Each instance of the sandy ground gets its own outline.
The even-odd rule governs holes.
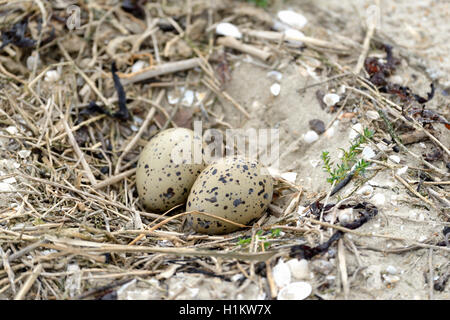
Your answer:
[[[306,145],[301,136],[309,130],[308,123],[310,119],[321,119],[327,126],[336,114],[324,111],[316,97],[316,91],[336,92],[345,81],[334,81],[302,91],[301,88],[323,80],[322,76],[308,74],[305,65],[314,65],[314,59],[300,58],[296,61],[283,61],[279,70],[283,75],[280,96],[274,97],[270,92],[270,86],[275,82],[266,75],[270,70],[245,61],[241,58],[235,60],[230,81],[225,89],[245,108],[251,112],[253,118],[246,122],[238,116],[227,116],[225,120],[235,127],[276,128],[280,129],[281,159],[280,168],[282,172],[290,171],[298,174],[296,182],[311,196],[319,192],[328,192],[330,188],[320,159],[321,151],[328,150],[334,159],[339,155],[339,148],[348,148],[352,124],[359,122],[371,126],[361,114],[350,120],[337,121],[333,124],[334,134],[330,136],[321,135],[319,141]],[[401,57],[401,64],[394,80],[410,87],[421,95],[426,95],[431,80],[437,84],[436,96],[428,106],[448,114],[449,97],[445,90],[450,86],[450,63],[448,53],[450,49],[450,24],[446,23],[450,13],[450,4],[445,1],[382,1],[377,2],[381,9],[377,33],[391,40],[396,55]],[[348,299],[450,299],[449,290],[430,292],[429,275],[436,277],[448,270],[449,252],[424,249],[389,252],[405,243],[391,239],[346,235],[345,259],[349,281]],[[413,201],[405,188],[393,176],[388,170],[369,174],[370,180],[364,183],[373,187],[374,192],[366,199],[373,202],[382,195],[386,201],[377,203],[381,214],[358,230],[363,233],[373,233],[423,241],[441,238],[444,225],[437,211],[427,209],[420,200]],[[363,26],[365,14],[370,1],[278,1],[271,9],[274,14],[280,9],[291,8],[303,13],[311,23],[304,28],[313,36],[325,36],[327,30],[362,44],[365,33]],[[204,277],[179,273],[167,281],[169,296],[178,299],[203,298],[224,299],[260,299],[264,297],[254,283],[248,283],[240,288],[234,283]],[[340,284],[339,259],[330,252],[324,257],[318,257],[309,263],[313,276],[309,281],[318,297],[325,299],[341,299],[345,297]],[[400,165],[419,166],[417,162],[400,151]],[[412,151],[420,154],[431,148],[431,143],[427,142],[410,147]],[[350,183],[341,193],[340,198],[346,197],[362,184],[360,180],[358,184]],[[224,101],[217,107],[219,112],[236,115],[229,103]],[[127,299],[149,291],[141,291],[132,286],[121,297]],[[439,128],[444,144],[449,145],[443,126]],[[327,270],[319,266],[328,264],[334,266]],[[185,282],[185,289],[180,291],[180,281]],[[320,286],[327,282],[328,286]]]

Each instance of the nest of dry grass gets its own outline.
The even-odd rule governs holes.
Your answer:
[[[193,120],[199,119],[209,127],[221,130],[237,127],[251,116],[225,89],[233,61],[249,53],[253,58],[252,63],[275,69],[285,60],[303,54],[311,63],[320,62],[322,75],[329,82],[343,83],[352,88],[353,97],[368,110],[382,109],[386,118],[381,120],[373,141],[380,141],[388,131],[388,122],[399,122],[435,142],[448,160],[448,149],[424,127],[424,123],[407,117],[398,99],[382,93],[363,75],[358,77],[374,33],[370,26],[366,31],[367,41],[362,45],[349,41],[337,41],[319,28],[305,38],[302,49],[289,46],[277,32],[270,34],[272,16],[262,9],[242,2],[233,7],[227,2],[214,4],[202,0],[185,2],[147,2],[141,7],[131,5],[132,1],[72,1],[80,10],[79,27],[69,31],[67,23],[74,17],[64,1],[50,2],[39,1],[2,3],[1,34],[9,34],[10,44],[4,46],[0,54],[0,116],[1,164],[3,188],[0,194],[0,297],[21,299],[96,298],[134,279],[145,282],[152,278],[167,279],[176,272],[189,271],[230,279],[238,273],[251,281],[258,280],[268,297],[275,297],[277,290],[270,273],[277,258],[288,255],[292,246],[308,243],[312,248],[330,237],[326,229],[352,233],[365,237],[385,236],[362,233],[322,221],[305,209],[304,219],[299,220],[296,208],[325,199],[328,192],[313,194],[282,178],[277,178],[276,199],[271,208],[253,227],[228,235],[211,237],[182,230],[183,215],[181,207],[164,216],[144,211],[139,202],[134,181],[135,166],[141,149],[155,133],[169,127],[191,127]],[[415,198],[431,209],[440,211],[443,222],[448,221],[449,215],[444,209],[448,191],[437,190],[423,195],[402,178],[398,177]],[[223,41],[219,44],[214,33],[215,23],[230,20],[244,30],[245,37],[239,43]],[[168,104],[167,95],[183,87],[200,93],[201,101],[192,107]],[[126,92],[128,119],[115,116],[120,100],[110,72],[114,61]],[[418,169],[443,182],[448,175],[444,169],[402,147],[424,166]],[[226,123],[224,114],[214,112],[214,106],[222,100],[230,103],[240,120],[236,123]],[[420,243],[401,238],[411,246],[449,250],[435,243]],[[142,61],[143,69],[132,71],[137,60]],[[104,113],[98,113],[92,107],[93,100]],[[336,117],[347,109],[344,101]],[[14,32],[18,27],[25,31],[22,36]],[[394,166],[374,160],[381,167]],[[332,61],[329,56],[341,58],[339,63]],[[358,61],[356,69],[345,67]],[[183,262],[174,265],[173,259]]]

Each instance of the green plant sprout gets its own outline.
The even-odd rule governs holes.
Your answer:
[[[325,171],[329,173],[330,177],[326,179],[330,184],[337,183],[344,179],[353,167],[354,165],[354,175],[363,175],[369,163],[363,159],[358,160],[356,159],[357,155],[361,152],[360,146],[368,140],[372,138],[374,132],[366,128],[362,132],[352,143],[348,151],[341,148],[339,149],[343,151],[343,155],[340,159],[342,164],[337,164],[335,169],[333,166],[333,162],[332,162],[328,151],[323,151],[321,157],[321,158],[324,163],[323,167]]]
[[[281,232],[281,229],[277,228],[276,229],[272,229],[270,230],[270,234],[266,237],[267,236],[262,236],[263,232],[263,230],[259,230],[256,232],[256,236],[257,240],[262,241],[264,241],[264,249],[268,249],[269,245],[270,247],[270,242],[266,241],[268,238],[272,239],[280,236]],[[241,246],[245,246],[251,243],[251,237],[247,237],[249,238],[239,238],[238,243]]]
[[[260,7],[265,8],[268,6],[268,0],[247,0],[247,2],[251,2],[256,4],[255,5]]]

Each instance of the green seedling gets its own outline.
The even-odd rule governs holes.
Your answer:
[[[335,183],[334,182],[338,183],[343,180],[354,166],[354,175],[363,175],[365,171],[369,164],[363,159],[357,160],[357,155],[362,152],[360,146],[368,140],[373,137],[373,131],[365,128],[362,133],[354,140],[348,150],[339,149],[343,151],[343,155],[340,159],[342,163],[338,164],[333,169],[333,162],[332,162],[328,151],[323,151],[321,157],[324,164],[323,167],[325,171],[329,173],[330,177],[326,180],[331,184]]]

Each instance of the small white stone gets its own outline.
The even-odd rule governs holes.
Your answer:
[[[350,140],[354,140],[358,135],[363,133],[363,127],[361,123],[356,123],[358,124],[353,125],[350,130],[349,134],[349,138]]]
[[[299,206],[297,209],[297,213],[300,215],[304,215],[308,212],[303,213],[303,211],[307,208],[303,206]]]
[[[278,294],[277,299],[280,300],[303,300],[307,298],[312,292],[312,287],[309,283],[305,282],[294,282],[281,289]]]
[[[182,105],[188,107],[192,106],[194,99],[194,92],[191,90],[186,90],[184,93],[183,98],[181,102]]]
[[[13,191],[15,189],[9,184],[4,182],[0,182],[0,191],[5,192]]]
[[[295,183],[297,175],[297,173],[295,172],[286,172],[281,174],[281,178],[282,178],[292,183]]]
[[[20,150],[18,153],[19,156],[23,159],[24,159],[30,156],[31,152],[31,150]]]
[[[380,117],[379,116],[378,112],[377,112],[373,110],[370,110],[366,112],[366,115],[369,119],[376,120]]]
[[[280,288],[281,288],[287,285],[291,282],[291,273],[288,265],[281,260],[283,259],[280,259],[276,266],[273,269],[273,278],[276,285]]]
[[[276,83],[274,83],[270,88],[270,90],[273,96],[278,96],[281,90],[281,88],[280,84]]]
[[[397,175],[402,175],[406,173],[408,169],[408,166],[405,166],[401,168],[396,171]]]
[[[273,80],[280,81],[282,80],[282,73],[278,72],[279,71],[272,70],[267,73],[267,77]]]
[[[10,178],[3,179],[2,183],[3,182],[7,184],[13,184],[17,182],[17,181],[14,177],[10,177]],[[1,174],[0,176],[1,178]]]
[[[346,86],[344,85],[340,85],[338,89],[337,88],[337,92],[339,95],[343,95],[346,91]]]
[[[373,201],[376,206],[380,206],[384,205],[385,201],[385,196],[383,194],[377,193],[379,194],[375,194],[371,200]]]
[[[399,156],[395,155],[392,155],[388,157],[389,159],[390,160],[395,163],[397,164],[400,163],[400,159],[401,160]]]
[[[324,94],[323,101],[326,105],[330,107],[333,106],[340,101],[340,99],[339,95],[333,93],[329,93],[325,95]]]
[[[370,147],[369,146],[365,146],[362,151],[362,158],[366,160],[371,159],[374,157],[375,157],[375,153],[373,149]]]
[[[387,151],[389,148],[387,145],[381,142],[379,142],[378,144],[377,142],[377,147],[382,151]]]
[[[390,265],[386,267],[386,272],[392,275],[398,274],[397,273],[398,271],[397,270],[394,266]]]
[[[136,61],[133,65],[131,69],[131,72],[134,73],[141,71],[146,65],[146,62],[142,60],[137,60],[139,61]]]
[[[15,135],[19,132],[18,131],[17,127],[13,126],[10,126],[5,129],[10,135]]]
[[[363,196],[364,197],[370,197],[373,193],[373,187],[369,185],[366,185],[362,187],[357,191],[357,194],[359,194]]]
[[[27,68],[30,70],[33,70],[35,63],[37,63],[37,67],[39,67],[41,65],[40,60],[37,56],[38,55],[29,55],[26,61]]]
[[[297,280],[301,280],[309,278],[310,272],[309,274],[309,270],[308,261],[304,259],[299,260],[297,259],[292,259],[286,262],[287,266],[288,265],[291,272],[292,277]]]
[[[400,281],[400,277],[399,276],[383,274],[384,281],[387,283],[392,284],[396,283],[396,282]]]
[[[315,168],[318,166],[321,161],[319,160],[315,160],[313,159],[309,161],[312,167]]]
[[[59,80],[60,79],[60,75],[58,71],[56,70],[50,70],[45,73],[44,81],[45,80],[47,82],[55,82]]]
[[[283,11],[279,11],[277,15],[281,22],[282,22],[294,28],[301,29],[306,25],[308,21],[307,20],[303,15],[298,13],[291,10],[281,10]]]
[[[418,221],[424,221],[425,219],[425,215],[422,213],[421,212],[418,216]]]
[[[325,136],[328,138],[329,138],[333,137],[335,133],[335,129],[334,126],[332,126],[326,130],[323,134]]]
[[[352,208],[348,208],[346,209],[340,210],[337,215],[338,218],[340,222],[344,223],[348,223],[353,221],[354,219],[353,209]]]
[[[283,31],[284,37],[288,43],[294,46],[302,46],[303,44],[303,40],[305,36],[301,31],[295,29],[289,28],[287,28],[287,29]]]
[[[420,236],[418,240],[419,242],[423,242],[427,240],[427,237],[425,235],[421,235],[423,236]]]
[[[241,38],[242,36],[242,34],[236,26],[232,24],[227,22],[225,22],[217,24],[216,29],[216,34],[222,35],[225,36],[230,36],[236,38]]]
[[[389,78],[389,80],[393,83],[399,85],[403,85],[403,80],[401,76],[397,75],[394,75]]]
[[[304,134],[303,138],[306,143],[310,144],[318,140],[319,138],[318,134],[314,131],[312,130],[310,130]]]
[[[421,142],[419,144],[420,147],[426,149],[427,147],[425,143]]]

